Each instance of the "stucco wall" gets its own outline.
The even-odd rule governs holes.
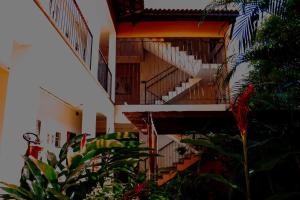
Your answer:
[[[103,24],[99,23],[99,17],[105,20],[109,20],[106,15],[108,13],[107,6],[100,6],[107,1],[100,1],[92,0],[88,3],[89,7],[83,7],[83,13],[87,15],[89,25],[94,36],[92,70],[90,70],[83,65],[67,45],[50,23],[46,17],[32,0],[6,0],[1,1],[0,12],[0,25],[1,29],[0,40],[0,63],[5,64],[9,69],[9,76],[7,92],[7,102],[5,108],[5,116],[0,147],[0,180],[5,180],[14,183],[18,182],[23,161],[21,155],[23,155],[26,149],[26,144],[22,138],[24,132],[36,132],[36,121],[40,115],[40,102],[40,88],[44,88],[47,91],[73,107],[78,108],[82,113],[82,126],[80,132],[95,133],[97,112],[105,115],[107,119],[107,127],[110,131],[114,131],[114,105],[105,91],[99,83],[96,77],[98,58],[99,39],[101,28]],[[110,44],[112,47],[109,51],[109,66],[114,76],[115,71],[114,66],[115,34],[112,23],[113,22],[109,22],[112,29],[110,36]],[[53,113],[46,113],[54,118],[59,116],[53,114],[57,111],[56,102],[48,99],[46,102],[54,104]],[[66,127],[58,124],[52,123],[51,127],[57,126],[65,131]],[[76,130],[80,129],[79,125],[78,127],[72,127]],[[63,121],[59,123],[72,123]],[[62,109],[62,112],[70,112]]]
[[[72,132],[80,135],[82,126],[81,127],[82,121],[82,114],[74,108],[58,99],[52,95],[41,89],[40,91],[39,104],[37,115],[37,120],[41,120],[41,130],[40,134],[41,140],[41,144],[50,151],[57,150],[54,145],[52,138],[55,137],[55,133],[57,132],[61,133],[61,137],[60,146],[62,146],[67,140],[67,132]]]

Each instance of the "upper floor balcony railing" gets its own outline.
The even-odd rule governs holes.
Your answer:
[[[99,51],[98,71],[98,80],[99,82],[106,91],[111,98],[112,90],[112,74],[108,66],[108,64],[100,50]]]
[[[86,65],[91,68],[93,36],[81,11],[78,5],[75,0],[33,0],[40,8],[48,18],[53,25],[69,46],[76,54],[79,58],[83,60]]]
[[[135,39],[119,39],[117,42],[117,59],[116,82],[116,104],[154,104],[158,105],[165,104],[219,104],[228,102],[228,88],[222,87],[221,79],[226,73],[226,58],[223,38],[137,38]]]

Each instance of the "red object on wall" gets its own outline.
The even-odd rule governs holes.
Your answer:
[[[40,153],[43,149],[44,148],[37,145],[30,145],[27,150],[26,154],[27,156],[31,156],[37,159],[39,158],[39,155]]]

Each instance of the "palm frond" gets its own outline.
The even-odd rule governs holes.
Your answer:
[[[237,44],[237,51],[232,55],[228,57],[226,61],[229,63],[230,69],[225,76],[216,76],[218,77],[222,77],[223,86],[228,85],[230,81],[240,65],[248,61],[246,57],[247,52],[253,48],[253,45],[256,38],[257,31],[259,27],[261,22],[267,17],[265,16],[274,15],[279,16],[283,18],[287,14],[286,12],[287,0],[216,0],[206,8],[209,9],[215,9],[225,5],[232,5],[238,8],[240,14],[236,20],[233,30],[231,41],[232,44]],[[238,81],[232,90],[233,94],[239,94],[238,90],[242,87]],[[218,71],[218,73],[222,73],[225,71],[221,69],[225,66],[223,64]]]

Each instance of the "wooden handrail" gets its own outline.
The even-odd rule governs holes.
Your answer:
[[[157,74],[148,80],[144,82],[146,82],[146,84],[147,84],[156,78],[169,71],[171,70],[169,69],[173,69],[177,67],[171,66],[170,67],[164,70],[158,74]],[[155,84],[155,82],[157,82],[156,80],[153,84],[152,82],[151,84],[146,87],[150,87],[154,84]]]

